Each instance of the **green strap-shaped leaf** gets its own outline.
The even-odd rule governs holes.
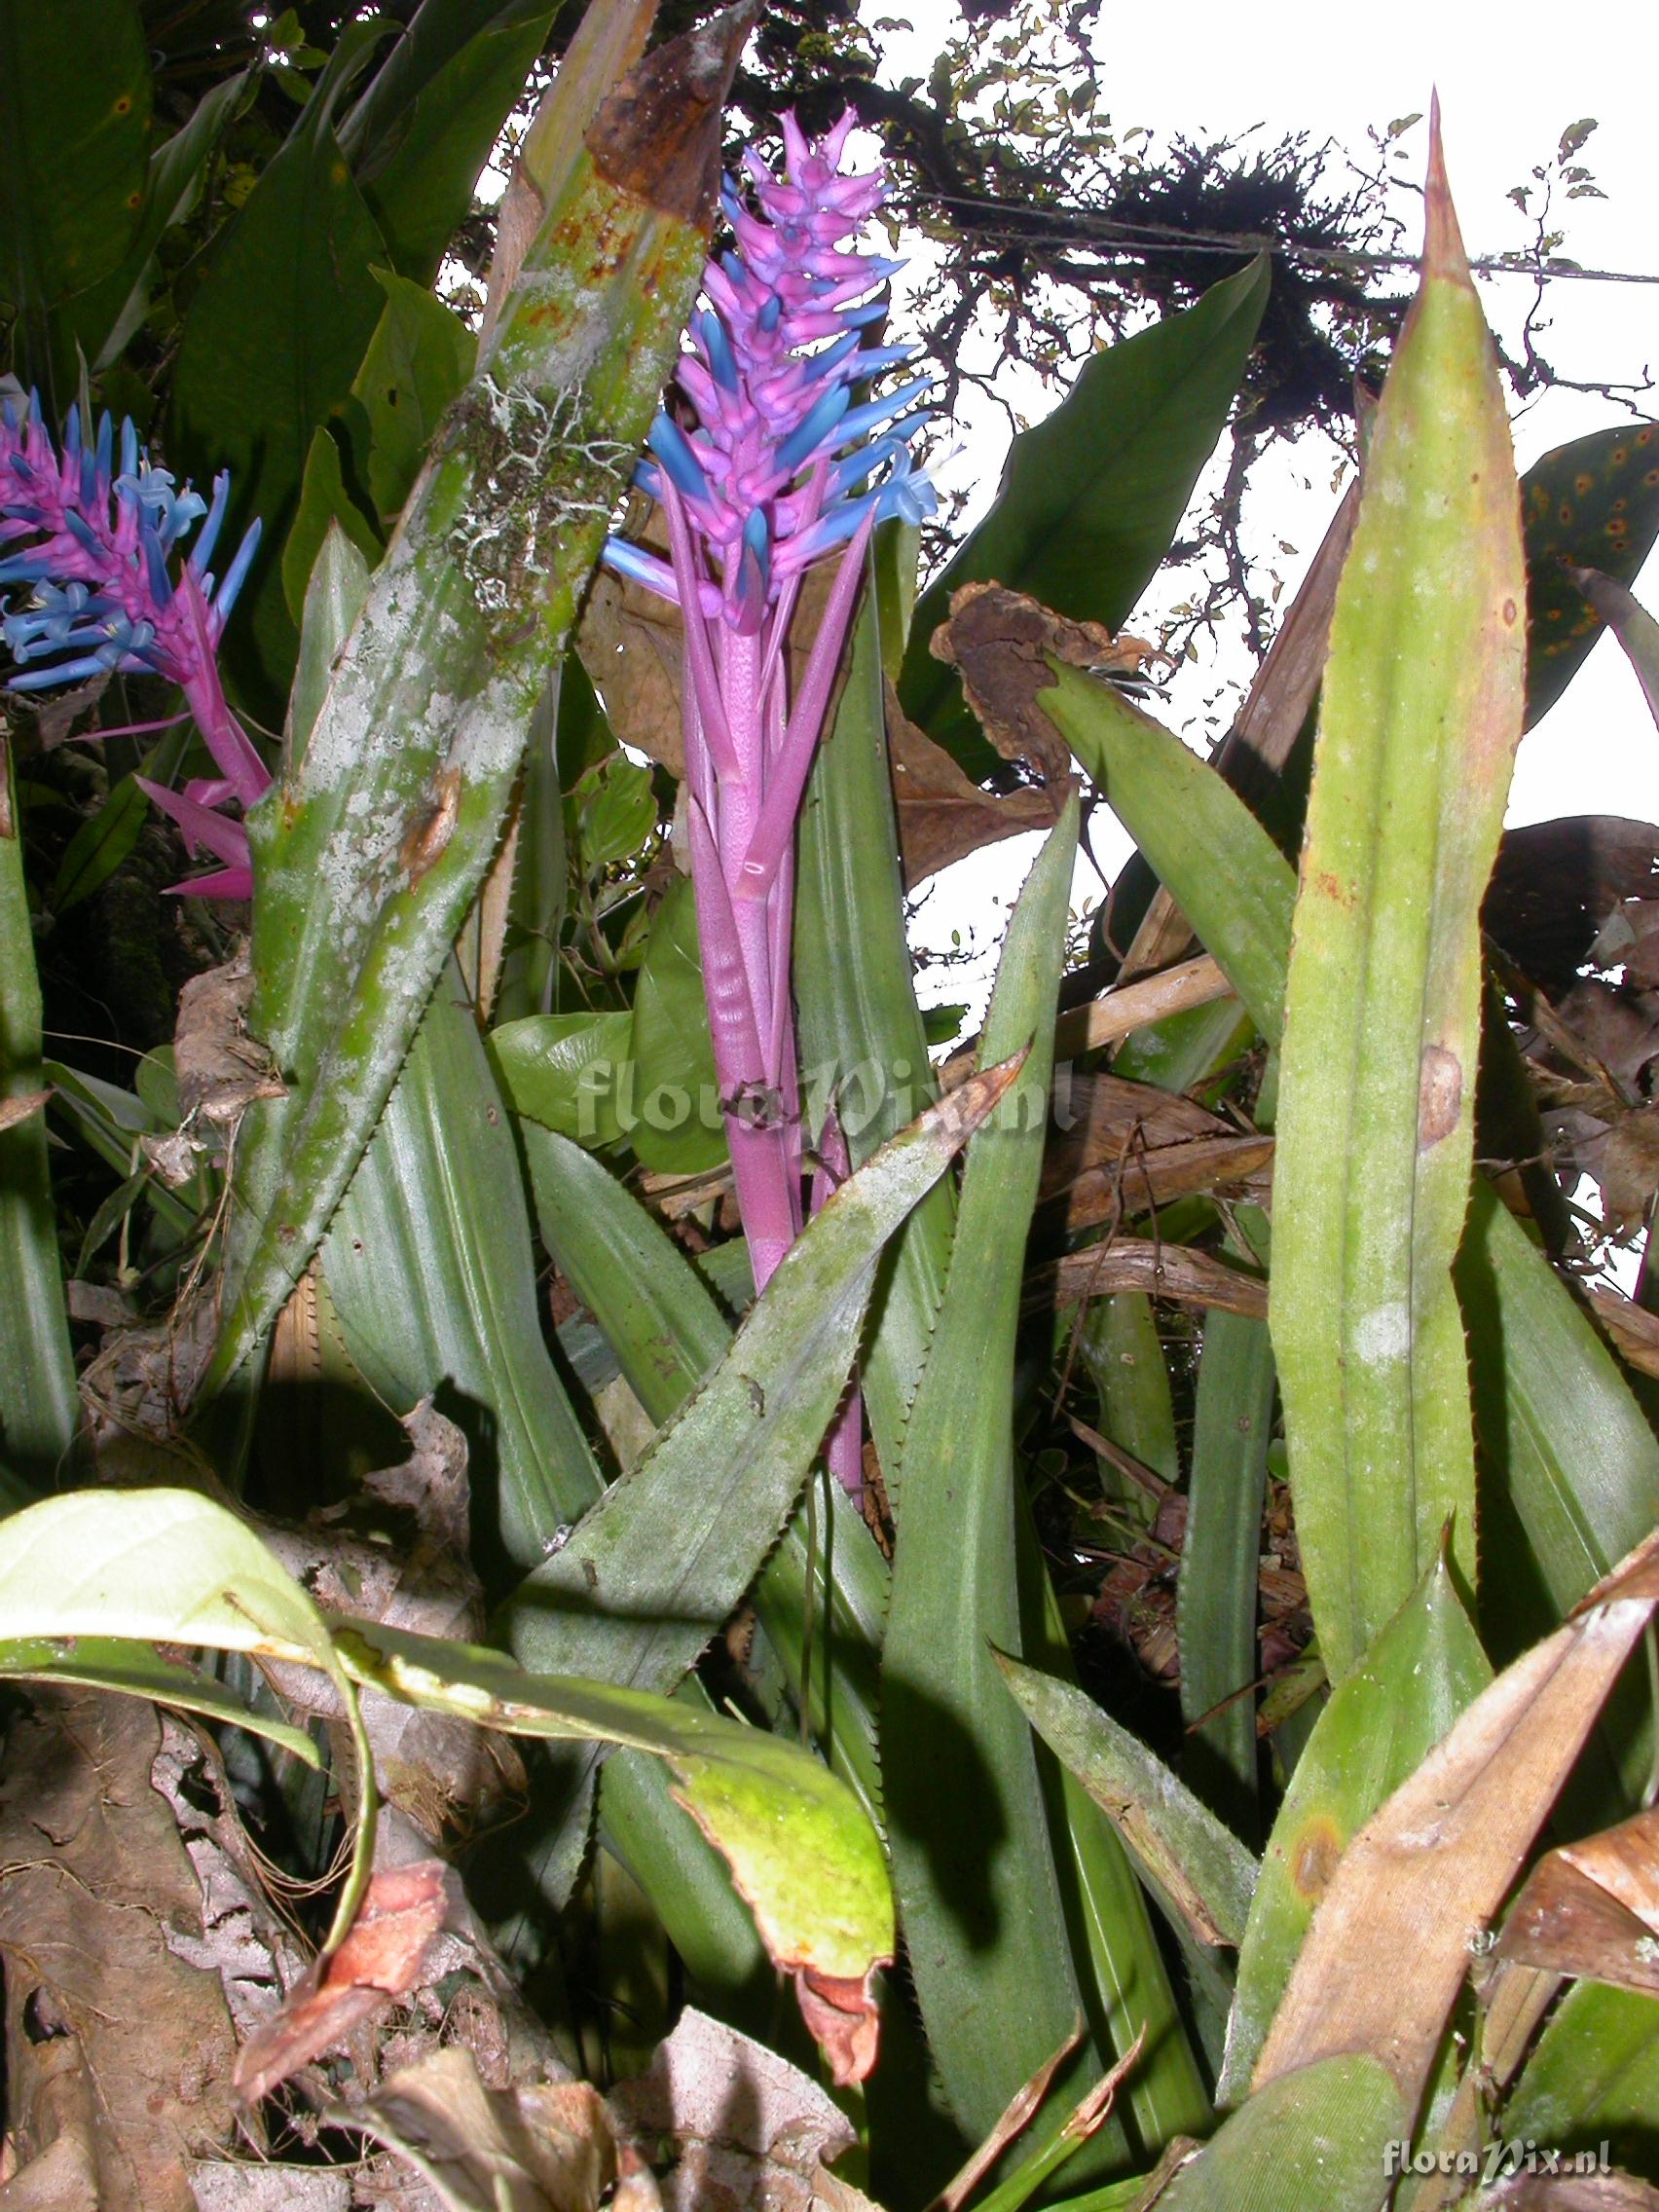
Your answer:
[[[0,1677],[100,1688],[137,1696],[237,1725],[277,1743],[313,1768],[319,1769],[322,1761],[314,1740],[305,1729],[254,1709],[220,1681],[190,1665],[164,1656],[152,1645],[83,1634],[72,1639],[7,1639],[0,1641]]]
[[[1181,2169],[1157,2200],[1161,2212],[1281,2212],[1293,2205],[1319,2212],[1377,2212],[1390,2189],[1384,2150],[1407,2139],[1411,2118],[1385,2067],[1367,2055],[1331,2057],[1275,2080],[1233,2116],[1196,2160]]]
[[[573,1673],[666,1692],[683,1676],[740,1599],[793,1510],[847,1382],[879,1254],[887,1238],[946,1168],[955,1152],[1003,1096],[1011,1071],[1001,1068],[977,1078],[918,1119],[839,1188],[787,1256],[717,1367],[635,1466],[616,1482],[560,1550],[520,1585],[505,1613],[515,1654],[540,1672]]]
[[[1476,1417],[1486,1467],[1510,1502],[1559,1618],[1659,1520],[1659,1443],[1588,1316],[1483,1179],[1476,1178],[1469,1225],[1455,1270],[1471,1353]],[[1061,668],[1042,704],[1148,855],[1271,1042],[1278,1037],[1295,881],[1291,868],[1238,796],[1176,739],[1104,684]],[[1627,1778],[1639,1789],[1646,1728],[1630,1730],[1620,1751]],[[1548,1616],[1533,1613],[1530,1636],[1548,1627]],[[1236,927],[1239,911],[1253,916],[1248,932]]]
[[[608,1170],[580,1147],[544,1129],[526,1127],[523,1134],[542,1238],[575,1297],[593,1313],[649,1418],[668,1422],[725,1354],[733,1329],[682,1248]],[[827,1484],[814,1500],[814,1521],[798,1510],[760,1573],[753,1594],[760,1625],[797,1688],[802,1684],[814,1730],[873,1818],[880,1813],[875,1757],[875,1657],[886,1621],[887,1566],[840,1487]]]
[[[916,605],[899,690],[907,715],[977,769],[993,766],[995,758],[966,712],[953,674],[929,655],[931,637],[947,612],[950,594],[967,582],[994,579],[1070,616],[1120,625],[1137,603],[1167,550],[1198,477],[1226,424],[1268,296],[1271,274],[1266,256],[1216,285],[1193,307],[1091,357],[1059,409],[1013,443],[996,503]]]
[[[1295,872],[1244,803],[1215,770],[1113,687],[1075,669],[1055,666],[1053,686],[1041,691],[1040,703],[1178,903],[1270,1042],[1277,1040],[1282,1023],[1284,981],[1296,890]]]
[[[1237,1946],[1242,1940],[1257,1873],[1256,1862],[1240,1842],[1140,1740],[1117,1723],[1080,1688],[999,1654],[999,1661],[1013,1696],[1052,1751],[1109,1815],[1144,1871],[1162,1894],[1167,1906],[1203,1941]]]
[[[1502,2124],[1506,2140],[1595,2151],[1610,2137],[1615,2164],[1638,2164],[1659,2127],[1659,1999],[1602,1983],[1580,1982],[1569,1988],[1544,2029],[1505,2107]]]
[[[1488,332],[1462,252],[1436,144],[1431,152],[1423,277],[1392,365],[1371,438],[1358,522],[1334,612],[1288,980],[1279,1086],[1272,1311],[1303,1566],[1324,1662],[1333,1680],[1350,1669],[1431,1560],[1449,1519],[1456,1562],[1471,1590],[1475,1579],[1475,1479],[1463,1329],[1451,1274],[1469,1199],[1482,977],[1478,911],[1493,863],[1523,711],[1525,583],[1508,424]]]
[[[424,287],[430,284],[455,232],[470,208],[475,183],[542,47],[558,8],[543,0],[512,0],[486,13],[475,0],[424,0],[340,129],[341,144],[385,239],[393,269]]]
[[[537,1322],[536,1272],[519,1163],[509,1123],[473,1017],[452,969],[432,1000],[385,1112],[322,1246],[321,1265],[351,1359],[376,1392],[402,1415],[420,1397],[445,1384],[461,1400],[455,1413],[468,1432],[475,1560],[498,1591],[535,1565],[554,1530],[584,1512],[603,1487],[592,1453],[545,1346]]]
[[[798,836],[794,966],[801,1057],[809,1107],[816,1114],[834,1102],[854,1163],[866,1158],[934,1096],[934,1081],[912,978],[884,715],[883,653],[886,638],[874,590],[866,592],[854,636],[847,677],[830,735],[822,746],[807,789]],[[942,1182],[910,1218],[885,1259],[872,1328],[860,1365],[865,1400],[883,1467],[897,1467],[903,1434],[942,1292],[954,1219],[954,1192]],[[895,541],[881,537],[877,554],[894,557]]]
[[[578,592],[604,537],[607,501],[656,403],[701,267],[705,236],[696,223],[653,205],[645,193],[702,209],[718,144],[719,85],[678,41],[647,61],[663,92],[705,109],[705,130],[679,150],[626,146],[648,102],[627,109],[602,159],[580,152],[530,248],[486,363],[459,404],[380,570],[313,729],[251,822],[257,888],[251,1029],[271,1046],[289,1091],[243,1124],[224,1326],[207,1385],[220,1385],[260,1340],[317,1243],[382,1109],[430,989],[493,854],[545,671],[564,645]]]
[[[45,1486],[57,1479],[73,1442],[79,1419],[79,1400],[66,1314],[43,1108],[39,1107],[0,1129],[0,1451],[15,1475]],[[42,1006],[24,874],[21,827],[9,741],[0,731],[0,1105],[42,1094],[47,1087],[42,1061]]]
[[[1235,1995],[1218,2098],[1226,2105],[1242,2098],[1321,1895],[1353,1835],[1438,1742],[1492,1679],[1492,1670],[1441,1559],[1367,1651],[1363,1664],[1337,1683],[1299,1759],[1266,1848],[1239,1957]]]
[[[1275,1382],[1270,1334],[1262,1321],[1215,1309],[1204,1322],[1196,1405],[1187,1514],[1177,1590],[1177,1628],[1182,1715],[1190,1732],[1183,1766],[1200,1796],[1250,1837],[1255,1837],[1259,1749],[1254,1683],[1262,1670],[1257,1637],[1263,1507]]]
[[[1011,920],[981,1051],[1032,1050],[1000,1118],[969,1153],[945,1299],[907,1430],[883,1675],[882,1749],[893,1864],[908,1956],[933,2057],[956,2117],[974,2137],[987,2132],[1014,2092],[1070,2034],[1079,2002],[1030,1733],[1003,1687],[990,1647],[1015,1648],[1020,1639],[1014,1547],[1012,1377],[1024,1242],[1038,1181],[1051,1060],[1051,1025],[1078,819],[1075,798],[1037,862]]]

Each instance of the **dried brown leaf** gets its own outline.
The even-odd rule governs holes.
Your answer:
[[[1180,1095],[1108,1075],[1077,1078],[1056,1085],[1053,1111],[1058,1127],[1046,1151],[1038,1204],[1060,1208],[1068,1231],[1143,1213],[1186,1193],[1229,1187],[1241,1194],[1248,1185],[1263,1183],[1273,1151],[1271,1137],[1244,1131]]]
[[[1051,1266],[1033,1271],[1027,1278],[1028,1300],[1064,1305],[1124,1290],[1134,1290],[1205,1309],[1216,1308],[1253,1317],[1265,1317],[1268,1309],[1268,1282],[1205,1252],[1153,1240],[1114,1237],[1107,1242],[1066,1255]]]
[[[0,1132],[19,1124],[44,1107],[51,1095],[50,1089],[44,1088],[36,1091],[0,1098]]]
[[[243,1021],[254,983],[245,943],[229,963],[192,977],[181,992],[174,1035],[174,1065],[182,1124],[200,1120],[221,1129],[233,1125],[250,1101],[285,1095],[264,1047],[247,1036]]]
[[[150,1783],[162,1728],[154,1709],[142,1701],[95,1692],[36,1689],[32,1712],[13,1724],[0,1794],[0,1949],[5,1965],[8,2093],[18,2152],[23,2167],[69,2136],[49,2170],[64,2178],[63,2207],[74,2206],[73,2177],[84,2170],[88,2146],[65,2053],[70,2047],[96,2120],[90,2140],[99,2212],[194,2212],[187,2163],[232,2129],[235,2035],[217,1972],[187,1964],[168,1943],[168,1929],[202,1931],[202,1891],[166,1803]]]
[[[1571,989],[1586,959],[1606,967],[1624,959],[1636,933],[1635,911],[1659,893],[1659,828],[1645,821],[1587,814],[1506,830],[1482,910],[1483,929],[1531,981],[1555,997]],[[1619,916],[1628,913],[1633,920],[1621,930]]]
[[[1606,1831],[1552,1852],[1533,1869],[1507,1917],[1497,1955],[1559,1974],[1591,1978],[1651,1994],[1659,1994],[1659,1812],[1646,1811]]]
[[[948,753],[904,717],[892,682],[885,682],[887,733],[905,886],[907,890],[970,853],[1014,834],[1051,829],[1058,818],[1069,786],[1065,779],[1040,786],[1025,786],[1004,794],[989,792],[972,782]]]
[[[930,649],[935,657],[957,668],[969,703],[991,744],[1007,758],[1023,762],[1045,784],[1064,788],[1073,771],[1070,750],[1038,703],[1038,693],[1053,684],[1047,656],[1083,668],[1114,665],[1119,641],[1101,624],[1073,621],[1053,613],[1028,597],[992,582],[969,583],[952,595],[950,619],[935,633]]]
[[[1254,2087],[1337,2052],[1369,2052],[1388,2067],[1409,2106],[1419,2096],[1468,1961],[1468,1948],[1496,1909],[1581,1749],[1614,1678],[1659,1602],[1658,1533],[1634,1551],[1557,1632],[1503,1672],[1349,1844],[1319,1905],[1257,2066]]]
[[[1593,1311],[1605,1330],[1617,1352],[1629,1365],[1645,1374],[1659,1376],[1659,1319],[1614,1289],[1593,1284],[1586,1289]]]
[[[603,2098],[587,2083],[533,2083],[495,2092],[484,2085],[470,2052],[446,2046],[392,2074],[371,2098],[331,2114],[344,2124],[368,2130],[443,2190],[445,2203],[465,2212],[594,2212],[618,2176],[617,2149]]]
[[[609,2102],[619,2123],[644,2147],[670,2141],[679,2158],[662,2183],[662,2199],[669,2212],[715,2212],[715,2208],[764,2203],[774,2212],[810,2212],[818,2169],[851,2148],[856,2138],[845,2118],[817,2083],[756,2042],[689,2008],[670,2037],[658,2047],[646,2076],[613,2089]]]

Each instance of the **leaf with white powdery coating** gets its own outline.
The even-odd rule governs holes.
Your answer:
[[[454,410],[418,485],[307,743],[250,820],[256,876],[255,990],[248,1025],[270,1045],[289,1092],[243,1125],[223,1327],[206,1384],[220,1386],[260,1341],[319,1240],[387,1095],[428,993],[493,854],[544,674],[565,644],[578,592],[603,540],[611,490],[652,413],[700,274],[718,168],[720,103],[748,17],[728,15],[691,39],[662,48],[597,116],[522,265],[487,359]],[[684,125],[666,141],[642,93],[677,96]]]

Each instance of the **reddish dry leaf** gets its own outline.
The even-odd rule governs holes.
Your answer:
[[[1390,2069],[1408,2105],[1416,2106],[1468,1963],[1468,1945],[1490,1922],[1577,1756],[1613,1681],[1659,1602],[1658,1533],[1640,1546],[1585,1601],[1567,1624],[1501,1674],[1347,1847],[1320,1904],[1256,2069],[1254,2087],[1338,2052],[1370,2052]]]
[[[1531,1873],[1507,1919],[1497,1955],[1559,1974],[1594,1979],[1650,1994],[1659,1994],[1659,1814],[1649,1810],[1601,1834],[1551,1852]]]
[[[240,2096],[255,2104],[302,2067],[342,2041],[386,2005],[418,1987],[426,1957],[448,1915],[447,1867],[439,1861],[425,1861],[375,1874],[355,1922],[336,1952],[311,1970],[289,1996],[281,2010],[242,2046],[234,2076]]]
[[[838,2086],[849,2086],[866,2080],[876,2061],[879,2034],[879,2010],[872,1993],[874,1967],[861,1979],[828,1975],[807,1965],[795,1970],[795,1990],[803,2020],[830,2064],[832,2082]]]

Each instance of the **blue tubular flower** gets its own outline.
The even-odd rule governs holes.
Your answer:
[[[118,469],[113,420],[104,414],[92,444],[86,442],[77,408],[68,417],[59,453],[45,426],[36,394],[21,422],[10,400],[0,410],[0,591],[27,587],[0,604],[0,630],[18,669],[8,687],[24,693],[125,672],[156,674],[178,685],[221,774],[179,794],[145,788],[183,827],[193,852],[200,844],[229,860],[227,869],[187,888],[244,898],[252,887],[241,825],[207,810],[232,797],[245,810],[269,788],[269,774],[225,701],[215,660],[223,627],[258,546],[259,523],[252,524],[217,591],[206,565],[222,525],[230,486],[223,472],[215,482],[212,504],[148,461],[129,420],[120,425]],[[173,574],[171,558],[199,522],[204,523],[194,552]]]
[[[854,405],[854,389],[912,356],[905,347],[864,347],[860,334],[886,312],[880,289],[903,264],[852,250],[852,240],[885,195],[882,174],[842,175],[839,166],[853,121],[850,111],[823,140],[809,145],[792,116],[785,118],[786,173],[777,177],[752,150],[742,163],[757,205],[748,204],[728,177],[721,202],[738,245],[705,270],[706,305],[692,316],[678,382],[696,421],[659,413],[648,441],[658,466],[642,465],[638,481],[659,498],[665,475],[683,498],[690,527],[720,588],[726,625],[749,634],[763,611],[756,604],[756,515],[762,518],[770,608],[813,558],[851,538],[866,515],[918,520],[936,510],[931,485],[910,472],[905,443],[926,417],[892,423],[927,387],[925,379]],[[606,553],[607,564],[667,596],[682,597],[683,585],[669,586],[661,566],[646,571],[615,542]]]

